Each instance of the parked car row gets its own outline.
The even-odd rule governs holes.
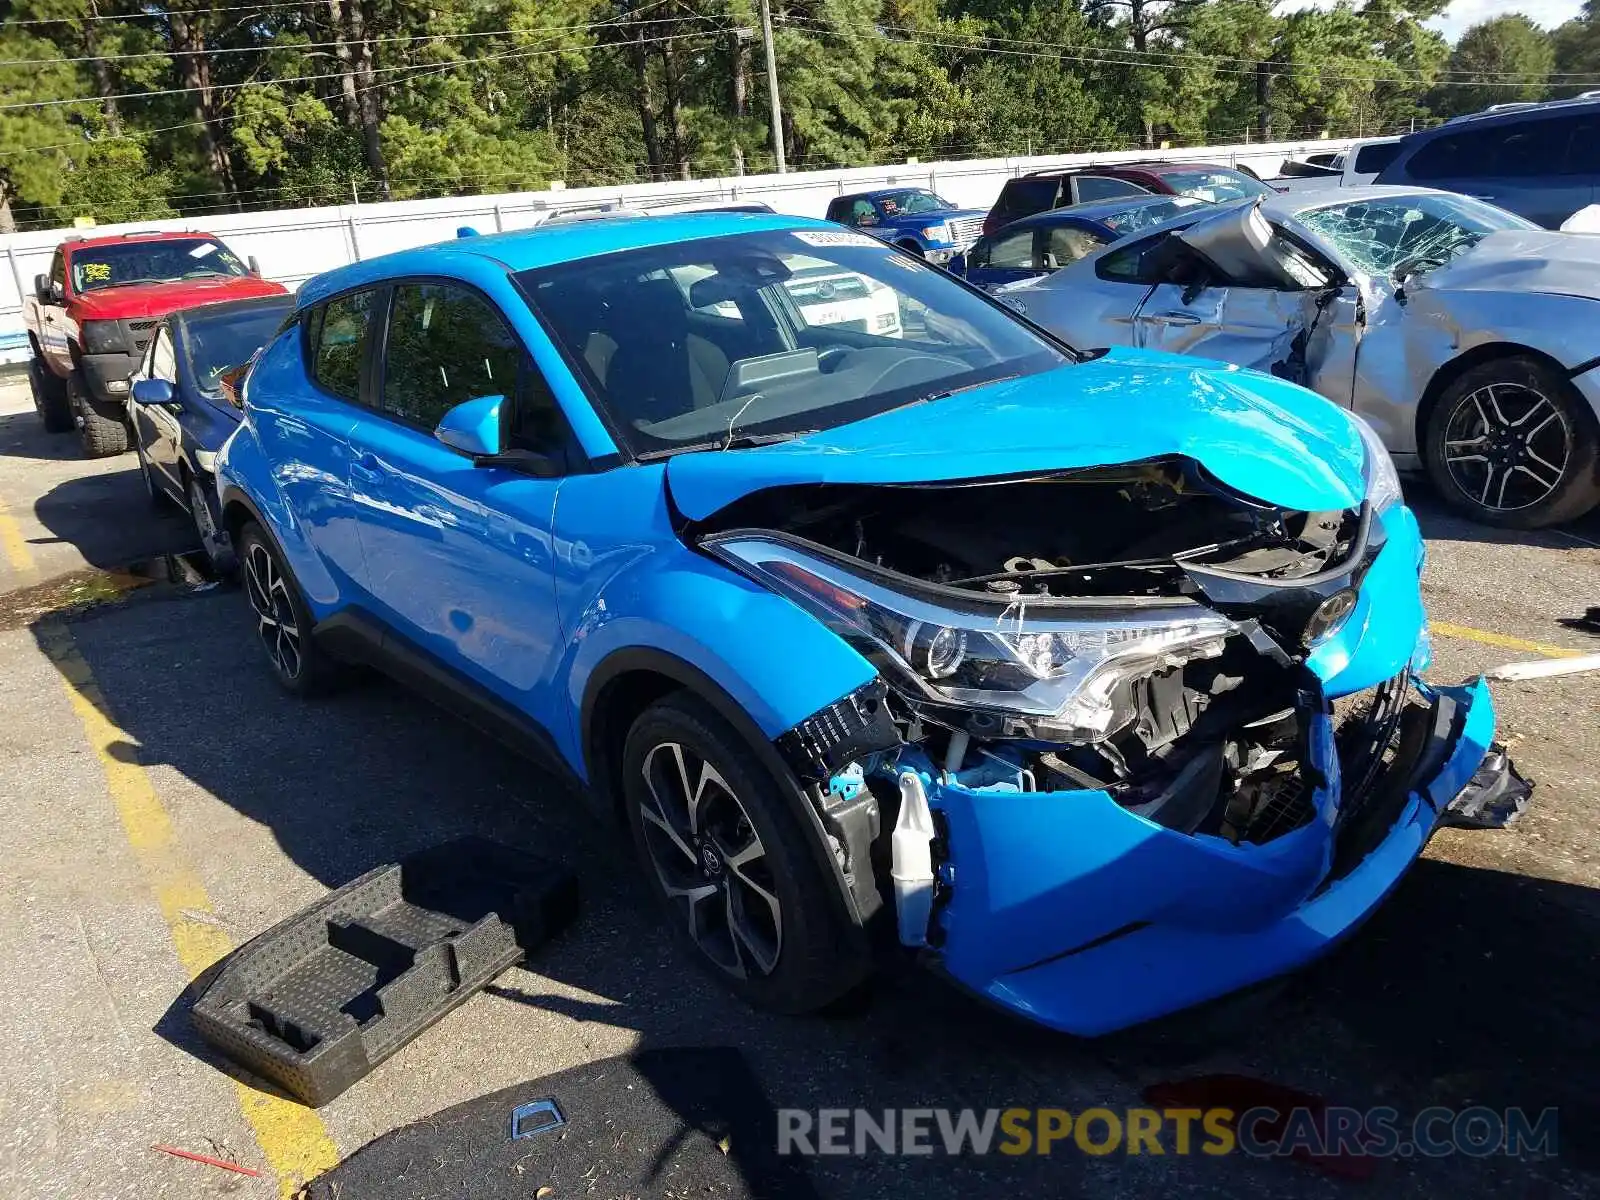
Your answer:
[[[338,684],[355,665],[384,669],[539,759],[622,831],[688,955],[753,1003],[788,1012],[823,1007],[862,981],[887,943],[917,950],[960,984],[1034,1021],[1088,1035],[1142,1021],[1281,973],[1322,953],[1382,901],[1485,760],[1495,723],[1487,687],[1434,688],[1418,680],[1429,654],[1418,576],[1424,550],[1388,454],[1366,421],[1279,377],[1137,348],[1080,350],[997,298],[867,229],[753,211],[576,220],[389,255],[315,276],[296,295],[208,304],[158,318],[129,390],[135,445],[150,489],[189,505],[219,564],[236,557],[242,600],[266,664],[287,691],[305,696]],[[1145,194],[1136,209],[1096,212],[1094,236],[1129,233],[1081,262],[1209,215],[1255,211]]]

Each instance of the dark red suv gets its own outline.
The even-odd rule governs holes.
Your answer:
[[[1007,181],[984,222],[984,233],[988,236],[1021,217],[1066,206],[1140,192],[1188,196],[1215,202],[1273,193],[1273,189],[1245,171],[1217,164],[1157,160],[1125,162],[1043,170]]]

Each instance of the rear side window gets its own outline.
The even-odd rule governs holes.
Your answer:
[[[1363,146],[1356,154],[1353,169],[1356,174],[1377,174],[1386,168],[1395,158],[1400,148],[1399,142]]]
[[[475,293],[458,285],[431,284],[398,284],[394,290],[385,352],[381,409],[388,415],[432,430],[447,410],[465,401],[497,394],[511,400],[516,396],[522,346],[495,307]]]
[[[1167,263],[1166,255],[1155,253],[1169,235],[1163,234],[1131,243],[1102,257],[1096,264],[1096,273],[1099,278],[1119,282],[1142,284],[1162,282],[1162,272]]]
[[[361,371],[366,349],[375,292],[364,291],[337,298],[322,305],[313,313],[307,327],[310,374],[319,386],[336,397],[353,402],[359,400]]]
[[[994,268],[1017,269],[1033,269],[1036,265],[1034,252],[1035,232],[1032,228],[1002,235],[996,239],[986,255],[986,260],[982,265]]]
[[[1584,123],[1578,117],[1520,121],[1487,129],[1467,130],[1442,134],[1429,141],[1414,154],[1405,169],[1411,178],[1420,182],[1466,178],[1522,178],[1559,174],[1568,169],[1569,148]]]
[[[1080,202],[1086,202],[1132,195],[1148,194],[1149,189],[1122,179],[1104,176],[1088,175],[1076,177],[1073,182]]]
[[[1054,208],[1059,187],[1059,181],[1053,178],[1027,178],[1009,181],[1002,190],[999,205],[1002,212],[1011,216],[1024,216]]]

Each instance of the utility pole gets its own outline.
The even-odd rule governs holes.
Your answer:
[[[780,174],[787,172],[783,140],[781,106],[775,55],[774,51],[769,0],[760,0],[760,11],[766,67],[769,89],[772,145],[776,161],[776,171]]]

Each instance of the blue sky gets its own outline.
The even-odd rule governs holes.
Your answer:
[[[1453,0],[1443,15],[1429,22],[1430,27],[1437,29],[1453,44],[1468,27],[1494,17],[1521,12],[1546,29],[1552,29],[1580,13],[1583,0],[1525,0],[1511,5],[1501,0]],[[1332,7],[1336,0],[1285,0],[1278,7],[1278,11],[1285,12],[1312,6],[1326,8]]]
[[[1443,15],[1428,24],[1441,31],[1453,44],[1465,30],[1473,25],[1498,16],[1521,12],[1546,29],[1551,29],[1580,14],[1583,0],[1523,0],[1515,4],[1507,4],[1500,0],[1454,0]]]

